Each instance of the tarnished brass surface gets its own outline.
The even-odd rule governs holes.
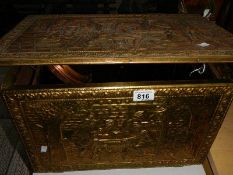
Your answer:
[[[35,172],[41,172],[109,168],[165,166],[178,166],[201,163],[206,157],[210,147],[220,127],[232,98],[232,84],[227,80],[223,80],[229,83],[218,83],[218,79],[216,83],[204,83],[200,79],[193,82],[185,81],[181,84],[176,81],[164,82],[106,83],[77,85],[73,88],[65,86],[53,87],[39,87],[40,81],[31,82],[31,80],[20,82],[21,77],[25,74],[18,76],[15,70],[2,86],[2,93],[13,120],[23,140]],[[40,65],[95,64],[146,63],[172,63],[233,62],[233,36],[214,24],[196,15],[171,15],[160,14],[156,15],[95,15],[29,16],[0,41],[0,65]],[[133,91],[142,89],[155,90],[155,100],[146,102],[133,102]],[[211,68],[217,78],[222,79],[225,71],[220,72],[212,66]],[[204,42],[211,44],[207,47],[201,47],[197,45]],[[80,80],[86,78],[76,74]],[[48,147],[41,152],[41,147]]]
[[[22,22],[12,31],[0,40],[0,65],[27,65],[70,64],[96,64],[131,63],[189,63],[212,62],[233,62],[233,35],[209,21],[198,15],[180,14],[156,14],[154,15],[74,15],[32,16],[28,17]],[[211,44],[207,47],[202,47],[197,45],[202,43],[206,43]]]
[[[232,86],[228,84],[192,84],[156,85],[156,83],[146,84],[137,82],[133,84],[129,83],[116,83],[97,85],[93,85],[77,88],[56,88],[27,90],[19,89],[4,90],[3,94],[12,118],[19,130],[31,159],[32,164],[35,172],[41,172],[73,170],[132,167],[171,166],[179,166],[202,163],[206,157],[210,147],[220,127],[232,99]],[[147,102],[133,102],[133,91],[143,89],[155,90],[155,100]],[[48,146],[47,152],[41,154],[41,146]]]

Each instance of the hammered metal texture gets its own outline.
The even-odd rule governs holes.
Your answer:
[[[0,40],[0,65],[20,65],[65,64],[101,64],[124,63],[169,63],[173,62],[180,63],[221,62],[233,62],[233,35],[223,29],[212,22],[210,22],[198,15],[182,14],[156,14],[154,15],[79,15],[31,16],[23,21],[12,31]],[[209,47],[202,47],[197,44],[208,43]]]
[[[144,85],[139,82],[137,87],[126,83],[122,86],[110,86],[75,88],[20,90],[4,90],[4,98],[14,121],[19,130],[25,144],[35,172],[65,171],[72,170],[116,168],[132,167],[171,166],[181,166],[191,164],[200,164],[204,160],[219,129],[230,104],[232,99],[232,87],[222,84],[158,85]],[[147,102],[134,102],[132,96],[134,90],[140,90],[142,89],[155,90],[155,100]],[[47,152],[41,152],[41,146],[48,146]]]

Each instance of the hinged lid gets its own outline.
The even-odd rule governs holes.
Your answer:
[[[153,15],[63,15],[41,16],[29,16],[10,32],[0,40],[0,65],[32,65],[65,64],[105,64],[128,63],[184,63],[217,62],[233,62],[233,35],[223,29],[212,22],[210,22],[198,15],[180,14],[157,14]]]

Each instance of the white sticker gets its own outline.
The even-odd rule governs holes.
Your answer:
[[[205,42],[201,43],[196,45],[199,45],[197,46],[203,47],[207,47],[211,44],[209,44]]]
[[[208,17],[206,16],[210,14],[210,9],[205,9],[203,13],[203,17]]]
[[[139,91],[134,91],[133,94],[133,101],[152,101],[154,100],[154,96],[155,92],[154,90],[137,90]]]
[[[47,146],[41,146],[41,153],[43,153],[47,152]]]

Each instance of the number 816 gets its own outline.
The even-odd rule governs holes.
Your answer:
[[[149,99],[149,94],[137,94],[137,99],[141,100],[145,99]]]

